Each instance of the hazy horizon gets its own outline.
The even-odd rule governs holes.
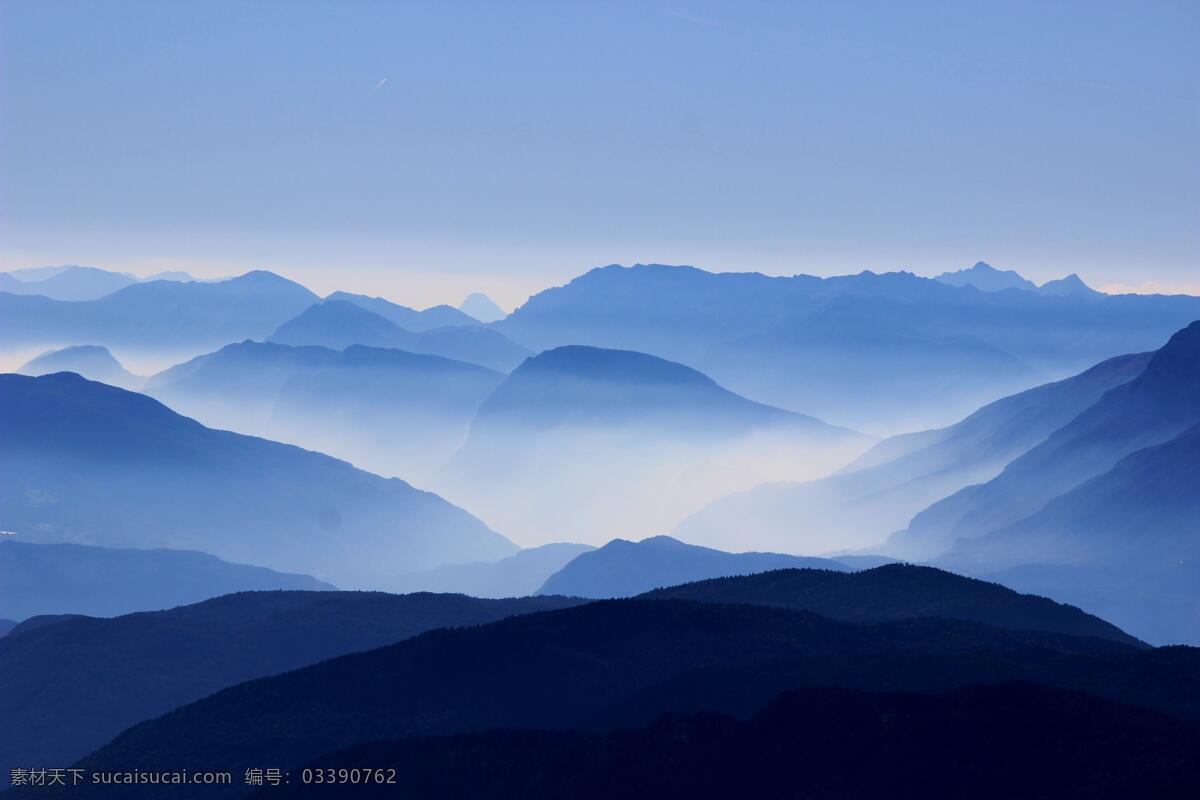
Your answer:
[[[259,268],[281,272],[323,293],[337,289],[388,296],[416,306],[453,301],[480,290],[510,309],[533,292],[605,263],[689,263],[714,271],[831,274],[908,269],[928,276],[984,260],[1041,282],[1075,272],[1095,288],[1157,286],[1200,293],[1200,89],[1200,8],[1193,3],[1155,2],[1153,14],[1126,3],[983,4],[887,3],[724,4],[701,2],[573,4],[283,4],[7,3],[0,5],[0,226],[4,239],[0,269],[74,263],[145,274],[173,268],[209,278]]]
[[[469,293],[482,292],[500,305],[506,313],[510,313],[536,294],[546,289],[563,285],[593,269],[614,264],[625,267],[641,264],[662,264],[667,266],[692,267],[711,273],[759,273],[775,277],[789,277],[797,275],[813,275],[824,278],[857,274],[865,270],[877,273],[910,272],[920,277],[933,279],[944,273],[970,268],[975,262],[938,268],[915,269],[905,266],[884,269],[867,266],[847,271],[826,270],[795,271],[760,269],[750,265],[720,269],[703,264],[645,260],[634,260],[625,262],[607,261],[581,266],[575,272],[564,271],[561,277],[553,277],[549,283],[537,284],[530,278],[528,291],[514,289],[514,281],[496,280],[497,291],[469,282],[469,278],[453,281],[454,290],[442,282],[417,288],[407,281],[390,281],[385,274],[363,275],[348,285],[322,273],[254,265],[233,266],[230,271],[188,269],[178,264],[138,270],[87,263],[38,264],[8,265],[1,271],[46,267],[79,266],[132,274],[141,279],[152,277],[161,272],[176,270],[187,272],[195,279],[210,281],[230,279],[255,270],[266,270],[303,285],[323,297],[335,291],[345,291],[384,298],[394,302],[416,308],[426,308],[443,304],[457,307]],[[1174,283],[1149,280],[1137,284],[1121,283],[1098,284],[1089,279],[1086,273],[1075,273],[1091,288],[1109,294],[1182,294],[1200,296],[1200,283]],[[1008,265],[998,265],[985,261],[989,266],[1002,271],[1012,270],[1040,285],[1072,273],[1064,272],[1039,279],[1023,269]]]

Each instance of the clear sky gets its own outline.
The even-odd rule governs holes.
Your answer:
[[[478,288],[510,307],[530,293],[599,264],[655,261],[779,274],[908,269],[928,275],[983,259],[1040,281],[1076,271],[1092,284],[1200,288],[1200,6],[1199,2],[688,2],[224,2],[0,1],[0,268],[76,263],[144,273],[177,267],[210,277],[263,267],[297,278],[320,292],[338,288],[384,294],[415,305],[453,301]]]

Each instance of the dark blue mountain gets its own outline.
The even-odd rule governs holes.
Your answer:
[[[658,599],[605,601],[511,618],[475,628],[440,630],[369,652],[345,656],[280,675],[244,683],[130,729],[79,763],[83,769],[168,769],[170,764],[220,764],[237,776],[256,763],[293,771],[319,755],[376,740],[495,729],[605,729],[645,724],[666,713],[720,712],[741,715],[755,712],[784,690],[818,686],[942,693],[962,686],[1032,680],[1193,718],[1200,716],[1200,692],[1193,677],[1200,666],[1200,651],[1184,648],[1145,650],[1097,638],[1003,629],[954,620],[917,620],[859,625],[785,609]],[[171,797],[214,796],[213,786],[164,788]],[[169,796],[149,786],[146,797]]]
[[[355,344],[443,356],[503,371],[511,370],[528,356],[529,352],[497,332],[477,325],[443,327],[416,333],[355,302],[337,299],[331,299],[307,309],[297,317],[280,326],[270,338],[269,342],[299,346],[320,346],[339,350]]]
[[[0,615],[18,619],[47,614],[75,614],[107,616],[174,607],[237,591],[290,589],[301,590],[322,590],[335,588],[308,576],[283,573],[263,568],[230,563],[204,553],[164,549],[142,550],[101,548],[70,544],[34,544],[21,541],[15,536],[0,540],[0,582],[6,589],[0,596]]]
[[[1107,621],[1075,607],[1058,603],[1045,597],[1019,593],[998,584],[965,577],[935,568],[895,563],[860,571],[837,570],[825,567],[780,569],[753,574],[704,580],[648,592],[645,597],[731,604],[741,603],[808,611],[837,620],[865,623],[927,618],[953,619],[976,622],[1005,629],[1041,631],[1096,637],[1137,647],[1144,644]]]
[[[967,487],[916,515],[906,530],[889,540],[889,552],[910,557],[937,555],[959,539],[981,536],[1013,524],[1041,509],[1052,499],[1113,467],[1121,458],[1144,447],[1166,442],[1200,421],[1200,322],[1195,322],[1173,335],[1135,379],[1109,390],[1097,402],[1008,465],[998,476],[983,484]]]
[[[448,496],[459,498],[489,520],[531,543],[569,539],[600,544],[617,532],[635,539],[673,527],[681,518],[716,497],[782,475],[818,475],[858,454],[870,443],[865,436],[808,417],[753,402],[728,391],[692,368],[640,353],[570,345],[541,353],[519,366],[479,408],[466,442],[434,484]]]
[[[690,542],[717,542],[733,527],[743,531],[747,542],[757,546],[816,552],[877,545],[886,534],[905,528],[915,514],[964,487],[990,480],[1012,461],[1099,400],[1110,389],[1137,377],[1154,354],[1150,353],[1112,358],[1072,378],[1031,389],[991,403],[950,427],[892,437],[880,443],[834,475],[807,483],[775,482],[717,500],[679,525],[675,532]]]
[[[1199,423],[1169,441],[1131,453],[1106,472],[1057,497],[1028,518],[979,538],[962,541],[942,559],[981,572],[994,572],[1002,581],[1084,605],[1152,642],[1200,644],[1200,492],[1196,488],[1200,470],[1200,427]]]
[[[1200,316],[1200,297],[1076,295],[1050,296],[1033,292],[984,292],[902,273],[880,275],[868,272],[825,279],[801,275],[782,278],[751,274],[714,274],[693,268],[652,265],[627,268],[614,265],[590,271],[566,285],[540,292],[495,327],[534,351],[570,344],[638,350],[698,368],[731,390],[760,401],[863,429],[917,429],[959,418],[999,396],[1074,373],[1115,355],[1159,348],[1175,330]]]
[[[115,547],[194,549],[232,561],[315,575],[346,587],[377,585],[382,578],[447,563],[505,557],[517,548],[464,511],[399,479],[384,479],[327,456],[270,441],[209,429],[145,396],[88,381],[68,372],[36,378],[0,374],[0,469],[7,477],[0,485],[0,527],[34,542],[69,542]]]
[[[399,576],[390,588],[396,591],[458,592],[476,597],[492,598],[519,597],[535,594],[551,576],[580,554],[595,550],[589,545],[566,543],[552,543],[526,549],[499,561],[444,565],[429,571]]]
[[[743,575],[790,568],[805,568],[847,572],[848,566],[834,560],[757,552],[731,553],[687,544],[667,536],[656,536],[637,542],[616,539],[597,549],[580,554],[548,578],[539,590],[539,594],[573,596],[598,599],[635,596],[657,588],[734,575]]]
[[[565,607],[580,601],[550,597],[509,600],[480,600],[459,595],[418,594],[401,596],[370,592],[274,592],[242,592],[166,611],[132,614],[110,619],[77,617],[39,626],[32,619],[0,641],[0,713],[7,730],[20,730],[24,735],[0,737],[0,761],[7,764],[67,764],[99,746],[125,728],[238,683],[291,670],[340,655],[390,644],[434,628],[479,625],[512,615]],[[10,778],[6,769],[0,777],[0,787]]]
[[[146,379],[128,371],[105,347],[93,345],[76,345],[48,351],[27,362],[16,371],[22,374],[37,376],[59,372],[74,372],[88,379],[132,390],[140,390]]]
[[[7,619],[0,619],[0,638],[6,636],[19,623],[15,620]]]
[[[341,457],[377,473],[421,481],[440,468],[465,439],[468,427],[478,407],[503,379],[501,374],[474,364],[400,350],[353,345],[342,351],[313,346],[300,347],[246,341],[184,363],[150,378],[145,390],[177,410],[212,426],[289,442]]]
[[[418,310],[391,302],[383,298],[337,291],[324,298],[328,301],[344,301],[358,305],[379,315],[408,331],[421,332],[449,326],[477,326],[481,321],[459,309],[443,304],[422,310]]]
[[[92,344],[143,352],[157,352],[211,348],[248,338],[263,338],[319,299],[304,287],[269,272],[257,271],[219,282],[182,282],[161,280],[130,285],[99,299],[79,302],[58,301],[38,296],[22,296],[0,293],[0,341],[5,349],[22,349],[43,345]]]

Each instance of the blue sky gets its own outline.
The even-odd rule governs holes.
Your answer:
[[[1200,286],[1200,2],[1155,2],[433,3],[13,2],[0,2],[0,268],[75,262],[142,273],[180,267],[208,277],[266,266],[320,289],[349,288],[425,305],[483,289],[508,306],[599,263],[655,261],[780,274],[906,269],[929,275],[984,259],[1041,281],[1074,271],[1093,284]]]

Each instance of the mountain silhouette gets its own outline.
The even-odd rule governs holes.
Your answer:
[[[416,490],[402,480],[377,477],[328,456],[261,439],[211,429],[175,413],[149,397],[91,382],[69,372],[35,378],[0,374],[0,468],[8,478],[0,484],[0,528],[17,533],[23,541],[76,543],[115,547],[198,549],[231,561],[309,574],[345,587],[369,586],[386,577],[447,563],[507,556],[517,548],[469,514],[431,493]]]
[[[0,581],[7,588],[0,600],[0,615],[18,619],[47,614],[77,614],[107,616],[174,607],[237,591],[281,589],[321,590],[334,588],[310,577],[226,562],[205,553],[160,549],[146,550],[114,549],[68,544],[31,544],[8,537],[0,541]]]
[[[48,351],[25,363],[16,371],[22,374],[36,376],[58,372],[74,372],[88,379],[132,390],[140,390],[146,379],[128,371],[105,347],[93,345],[76,345]]]
[[[656,536],[637,542],[614,540],[600,548],[579,555],[549,577],[539,590],[540,594],[573,596],[589,598],[631,597],[658,588],[711,578],[755,573],[792,567],[844,571],[850,568],[832,559],[811,558],[773,553],[730,553],[684,543],[667,536]]]
[[[945,272],[934,279],[938,281],[953,286],[972,286],[983,291],[1000,291],[1008,289],[1016,289],[1028,291],[1036,291],[1038,286],[1012,270],[998,270],[981,260],[971,267],[953,272]]]
[[[410,640],[239,685],[128,730],[78,764],[83,769],[161,769],[170,764],[218,764],[238,775],[255,763],[294,769],[322,754],[370,741],[501,728],[605,729],[647,723],[666,713],[751,713],[785,690],[817,685],[869,690],[939,692],[974,684],[1032,680],[1189,717],[1200,715],[1200,694],[1194,681],[1200,652],[1187,648],[1141,650],[1097,638],[1000,629],[955,620],[921,620],[857,625],[790,610],[743,605],[718,605],[672,600],[611,600],[510,618],[475,628],[432,631]],[[184,787],[172,787],[170,797],[200,796]],[[165,796],[146,786],[148,797]]]
[[[507,314],[486,295],[476,292],[468,295],[459,306],[459,310],[477,320],[484,323],[494,322],[503,319]]]
[[[504,730],[369,743],[328,754],[304,765],[311,770],[338,769],[350,764],[385,764],[395,769],[397,785],[356,785],[355,796],[439,797],[447,800],[497,798],[564,798],[686,800],[702,797],[793,797],[801,781],[804,798],[961,798],[967,785],[970,797],[1003,800],[1018,797],[1191,798],[1200,790],[1200,728],[1195,723],[1051,687],[1014,683],[961,689],[942,695],[861,692],[817,687],[785,693],[746,720],[715,714],[667,715],[646,726],[612,732]],[[267,786],[250,797],[327,798],[329,786],[294,782],[282,787]]]
[[[8,273],[3,274],[10,279],[0,283],[0,291],[24,295],[41,295],[55,300],[72,301],[82,301],[98,299],[139,281],[135,276],[89,267],[70,265],[49,273],[30,275],[26,278]]]
[[[381,316],[406,330],[414,332],[422,332],[449,326],[476,326],[480,323],[479,319],[463,311],[444,304],[431,307],[420,311],[379,298],[339,291],[328,296],[325,301],[343,301],[352,303]]]
[[[270,342],[295,346],[314,345],[340,350],[355,344],[381,348],[389,348],[442,356],[503,371],[512,369],[529,355],[528,351],[512,342],[498,332],[484,328],[475,323],[467,326],[438,327],[419,334],[405,328],[358,303],[345,300],[330,299],[307,309],[297,317],[285,323],[269,337]]]
[[[421,481],[440,468],[462,443],[477,408],[504,378],[501,374],[474,364],[400,350],[353,345],[342,351],[312,346],[300,347],[247,341],[189,361],[148,379],[146,391],[181,412],[210,425],[297,444],[346,459],[377,473]]]
[[[831,618],[851,622],[877,622],[916,618],[940,618],[972,621],[1006,629],[1044,631],[1083,636],[1092,636],[1138,647],[1141,642],[1103,619],[1043,597],[1018,593],[999,584],[977,580],[930,567],[901,564],[891,564],[857,572],[838,571],[825,568],[781,569],[750,575],[705,580],[648,592],[646,597],[688,600],[712,603],[743,603],[809,611]]]
[[[37,296],[22,296],[0,293],[0,340],[6,349],[73,344],[92,344],[146,353],[156,353],[217,347],[248,338],[263,338],[319,299],[300,285],[269,272],[253,271],[238,277],[216,282],[182,282],[162,280],[133,284],[95,300],[75,302],[59,301]]]
[[[732,528],[744,531],[744,540],[757,546],[812,551],[874,546],[888,533],[903,529],[917,512],[965,487],[992,479],[1008,464],[1100,399],[1105,392],[1138,376],[1153,355],[1149,353],[1112,358],[1078,375],[997,400],[947,428],[889,437],[834,475],[805,483],[787,482],[771,483],[717,500],[681,523],[675,532],[690,542],[720,542]]]
[[[99,746],[127,727],[243,681],[287,671],[347,653],[390,644],[433,628],[484,624],[510,615],[563,607],[580,601],[549,597],[508,600],[480,600],[459,595],[414,594],[401,596],[370,592],[273,592],[241,592],[165,611],[131,614],[110,619],[78,617],[39,627],[27,623],[0,640],[0,678],[7,689],[0,698],[0,710],[9,729],[23,731],[22,737],[0,737],[0,760],[7,764],[69,763]]]
[[[1063,278],[1049,281],[1041,285],[1038,290],[1042,295],[1075,296],[1101,296],[1101,293],[1095,291],[1080,279],[1078,275],[1073,273]]]
[[[1041,510],[1014,524],[978,538],[962,541],[942,559],[978,571],[993,571],[1002,579],[1038,591],[1082,603],[1153,642],[1200,644],[1200,496],[1194,479],[1200,469],[1200,427],[1199,423],[1169,441],[1131,453],[1106,472],[1051,500]]]
[[[596,543],[611,540],[613,531],[651,533],[672,527],[681,517],[731,489],[753,485],[778,474],[817,474],[859,453],[870,441],[864,436],[809,417],[755,403],[726,390],[694,369],[640,353],[570,345],[544,352],[525,361],[486,399],[476,414],[465,444],[433,484],[446,495],[460,499],[487,519],[531,543],[568,539]]]
[[[967,487],[939,502],[914,517],[908,528],[890,539],[888,551],[905,556],[934,555],[950,547],[955,540],[976,537],[1004,528],[1038,511],[1053,498],[1112,468],[1121,458],[1143,447],[1164,443],[1200,420],[1200,349],[1200,322],[1195,322],[1172,336],[1135,379],[1109,390],[1098,401],[1005,467],[999,475],[983,484]]]
[[[305,309],[296,317],[282,324],[269,338],[268,342],[296,346],[320,346],[337,350],[356,344],[385,348],[412,349],[418,338],[415,334],[374,312],[346,300],[328,299]]]
[[[849,427],[885,432],[936,427],[963,416],[998,397],[1074,373],[1119,354],[1159,349],[1174,331],[1200,316],[1200,298],[1152,296],[1048,296],[1039,292],[983,292],[905,273],[776,277],[750,273],[711,273],[688,267],[613,265],[592,270],[562,286],[540,292],[494,327],[534,351],[570,344],[637,350],[697,368],[731,390],[761,402],[801,411]]]
[[[536,594],[551,575],[557,572],[578,555],[595,550],[589,545],[566,543],[552,543],[537,547],[524,549],[513,555],[495,562],[481,562],[443,565],[429,571],[399,576],[389,588],[403,592],[423,591],[440,592],[459,592],[476,597],[492,598],[517,597]]]

